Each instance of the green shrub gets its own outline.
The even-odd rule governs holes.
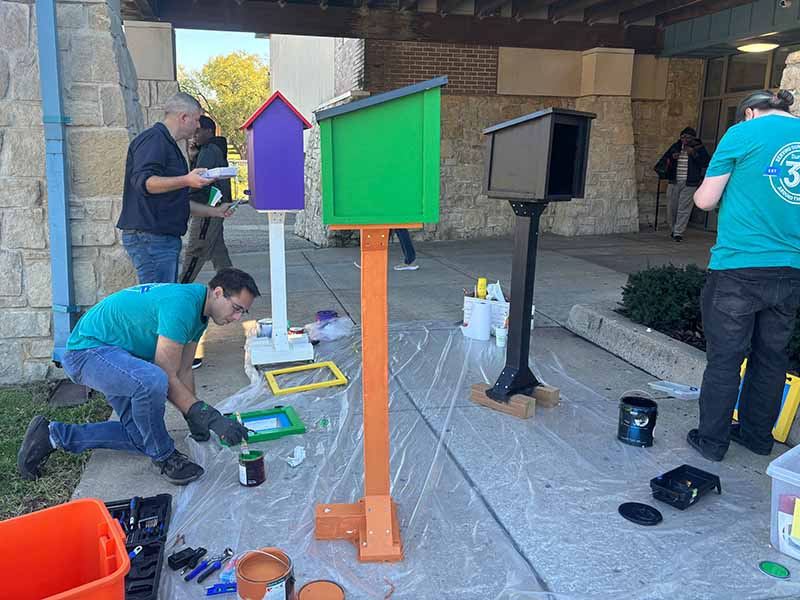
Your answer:
[[[700,301],[700,295],[706,279],[706,271],[693,264],[683,268],[666,265],[646,269],[630,275],[627,284],[623,287],[621,308],[619,312],[633,321],[656,330],[669,336],[705,350],[705,340],[703,336]],[[789,370],[794,373],[800,373],[800,313],[799,311],[794,330],[788,346],[790,365]]]
[[[627,283],[623,288],[621,313],[636,322],[670,335],[680,332],[693,332],[701,330],[700,301],[700,293],[705,282],[705,271],[693,264],[683,268],[670,265],[649,268],[630,275]]]

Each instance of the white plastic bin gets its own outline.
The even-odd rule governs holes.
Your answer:
[[[771,502],[771,542],[774,548],[791,557],[800,560],[800,539],[791,538],[791,527],[794,510],[795,500],[800,500],[800,445],[788,451],[771,462],[767,469],[767,473],[772,479]]]

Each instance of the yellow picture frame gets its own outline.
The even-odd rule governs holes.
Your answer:
[[[800,378],[790,374],[786,374],[785,391],[785,396],[783,400],[779,416],[774,425],[772,432],[774,440],[782,443],[786,441],[790,432],[795,416],[800,405]],[[747,359],[742,364],[740,374],[743,380],[747,364]],[[733,417],[738,423],[738,399],[737,401],[737,408],[734,410]]]
[[[292,393],[296,393],[341,385],[345,385],[349,382],[346,377],[336,365],[331,361],[316,363],[266,371],[264,375],[268,384],[274,395],[278,396]],[[334,375],[334,379],[291,387],[281,388],[278,384],[276,377],[281,375],[300,372],[317,369],[323,369],[328,368]]]

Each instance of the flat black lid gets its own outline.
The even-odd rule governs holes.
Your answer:
[[[634,523],[645,526],[652,526],[660,523],[663,519],[662,514],[655,508],[646,504],[634,502],[620,504],[618,510],[621,516]]]

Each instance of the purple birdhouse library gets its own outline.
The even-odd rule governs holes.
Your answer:
[[[302,115],[280,92],[276,91],[241,127],[247,131],[248,181],[251,205],[258,211],[298,211],[304,209],[304,168],[303,131],[312,127]]]

